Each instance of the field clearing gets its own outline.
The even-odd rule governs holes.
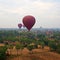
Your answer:
[[[6,60],[60,60],[60,54],[55,53],[53,52],[49,52],[49,50],[43,49],[33,49],[32,52],[34,53],[29,53],[30,51],[26,48],[25,48],[21,51],[20,49],[18,52],[18,56],[15,55],[17,54],[17,50],[15,49],[11,50],[11,54],[16,56],[11,57],[10,57]],[[21,54],[22,54],[22,55],[21,56]]]
[[[4,44],[2,43],[0,43],[0,46],[4,46]]]
[[[26,48],[25,48],[22,50],[18,50],[18,57],[17,54],[17,50],[14,48],[9,50],[9,54],[13,55],[12,56],[8,56],[7,59],[8,60],[60,60],[60,54],[54,52],[50,52],[50,51],[49,47],[46,47],[45,45],[44,49],[38,48],[40,49],[34,49],[33,48],[32,53]],[[0,46],[4,46],[4,44],[0,44]]]

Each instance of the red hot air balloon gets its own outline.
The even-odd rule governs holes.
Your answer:
[[[35,23],[35,18],[33,16],[27,15],[29,16],[25,16],[23,19],[23,23],[28,30],[30,31],[30,30],[33,26]]]
[[[21,28],[22,26],[21,22],[19,25],[18,23],[18,27]]]

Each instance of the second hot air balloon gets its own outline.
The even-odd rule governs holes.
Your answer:
[[[21,28],[22,26],[21,22],[20,24],[19,22],[18,27]]]

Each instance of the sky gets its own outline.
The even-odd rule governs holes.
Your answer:
[[[46,28],[60,28],[60,0],[0,0],[0,28],[18,28],[18,23],[22,23],[23,17],[27,15],[31,15],[35,17],[36,21],[35,25],[32,27],[37,28],[41,27]]]

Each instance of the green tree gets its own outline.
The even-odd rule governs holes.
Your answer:
[[[11,43],[9,46],[8,44],[8,49],[10,49],[10,56],[12,53],[13,45]]]
[[[60,52],[60,43],[58,43],[57,48],[56,52],[57,51],[59,54]]]
[[[30,52],[30,53],[34,53],[32,51],[32,49],[35,49],[37,47],[33,45],[28,45],[27,48]]]
[[[54,41],[50,41],[48,45],[49,46],[51,51],[56,51],[57,47],[56,42]]]
[[[40,45],[42,46],[42,50],[44,48],[45,44],[43,41],[41,43],[40,41]]]
[[[0,60],[6,60],[6,53],[7,47],[6,46],[2,46],[1,48],[0,46]]]
[[[18,56],[18,51],[20,48],[21,52],[23,51],[21,50],[25,47],[21,44],[16,44],[17,54]],[[21,53],[21,54],[22,54],[22,53]]]

